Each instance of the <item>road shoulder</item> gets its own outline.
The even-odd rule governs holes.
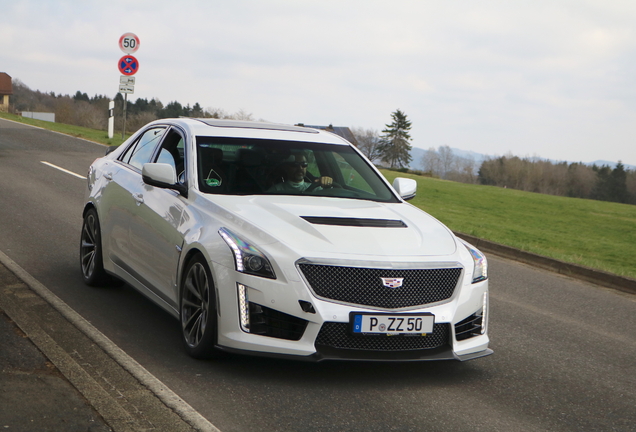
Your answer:
[[[181,399],[58,298],[0,251],[0,307],[5,313],[79,392],[114,431],[165,430],[175,431],[218,430]]]

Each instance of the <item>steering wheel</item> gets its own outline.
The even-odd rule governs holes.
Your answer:
[[[321,183],[319,181],[315,181],[303,192],[308,193],[309,193],[313,191],[318,187],[322,187]],[[342,187],[339,183],[335,182],[332,181],[332,182],[331,186],[326,187],[328,188],[342,188]]]

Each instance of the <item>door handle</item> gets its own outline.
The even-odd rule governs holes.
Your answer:
[[[137,205],[140,205],[144,203],[143,195],[140,193],[135,193],[133,194],[132,194],[134,198],[137,203]]]

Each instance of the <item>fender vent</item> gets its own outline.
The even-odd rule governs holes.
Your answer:
[[[297,341],[301,339],[307,326],[308,321],[296,317],[273,309],[250,302],[249,305],[250,329],[250,333],[282,339]]]
[[[481,334],[483,317],[481,312],[474,314],[463,320],[455,324],[455,336],[457,341],[465,340],[476,336],[480,336]]]

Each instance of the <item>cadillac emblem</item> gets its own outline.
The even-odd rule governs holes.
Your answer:
[[[403,279],[405,278],[381,278],[382,282],[385,287],[392,288],[398,288],[402,286],[403,284]]]

